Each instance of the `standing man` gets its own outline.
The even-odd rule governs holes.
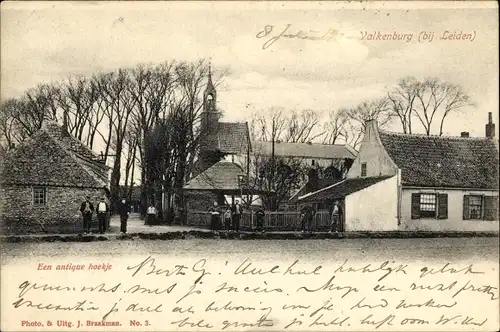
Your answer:
[[[146,221],[148,225],[152,225],[155,223],[156,213],[156,209],[153,204],[154,203],[150,203],[149,207],[147,209],[147,217]]]
[[[91,234],[91,229],[92,215],[94,210],[94,206],[93,205],[90,201],[90,196],[86,196],[86,197],[85,201],[81,204],[80,211],[82,214],[83,219],[83,223],[84,235],[89,234]]]
[[[231,230],[232,222],[232,209],[229,207],[228,207],[225,212],[224,215],[224,229],[227,233],[228,232]]]
[[[234,207],[233,216],[232,223],[233,221],[233,227],[234,231],[239,232],[241,216],[242,212],[242,208],[240,204],[239,200],[236,200],[236,203]]]
[[[301,209],[300,214],[300,230],[303,232],[305,232],[305,228],[307,217],[307,207],[305,206]]]
[[[97,208],[97,213],[99,225],[99,233],[102,234],[105,232],[107,224],[107,215],[109,211],[109,209],[108,205],[105,201],[105,197],[102,197],[100,202],[98,203]]]
[[[130,207],[127,203],[125,199],[122,199],[120,203],[118,211],[120,216],[120,230],[121,234],[125,234],[127,231],[127,225],[128,217],[130,213]]]
[[[256,213],[257,223],[257,229],[256,227],[257,232],[264,232],[265,213],[262,207],[259,207],[259,208]]]
[[[337,232],[341,221],[342,215],[341,207],[338,201],[335,201],[333,207],[332,206],[331,219],[331,226],[330,233],[334,231]]]

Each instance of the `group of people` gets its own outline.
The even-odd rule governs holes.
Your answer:
[[[329,232],[338,232],[339,226],[343,220],[343,210],[341,205],[339,201],[335,201],[330,210],[330,228]],[[315,213],[316,213],[314,209],[309,205],[307,205],[302,208],[300,216],[301,218],[301,229],[303,233],[307,231],[312,232],[312,225]]]
[[[214,202],[213,206],[208,209],[211,215],[211,219],[210,226],[211,230],[217,232],[223,228],[226,232],[230,231],[239,232],[240,228],[241,218],[244,212],[239,200],[236,200],[234,205],[230,206],[226,208],[219,207],[218,203]],[[265,212],[260,208],[256,213],[257,223],[256,221],[257,226],[256,231],[264,231],[264,218]]]
[[[98,221],[98,230],[101,235],[109,229],[109,219],[111,215],[111,209],[103,196],[98,203],[96,209],[91,201],[90,196],[86,196],[80,207],[80,212],[82,213],[83,221],[83,231],[84,235],[91,234],[92,218],[94,211],[97,215]],[[120,223],[121,221],[120,230],[121,234],[125,234],[127,231],[127,223],[130,212],[130,208],[125,199],[122,199],[117,207],[117,211],[120,216]]]

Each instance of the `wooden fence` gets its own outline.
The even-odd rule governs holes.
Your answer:
[[[289,211],[265,211],[264,222],[264,228],[268,230],[289,230],[293,231],[301,229],[301,221],[299,212]],[[187,215],[187,225],[201,227],[210,227],[211,217],[210,212],[204,211],[189,211]],[[327,211],[317,211],[314,216],[312,224],[312,230],[328,230],[331,224],[329,212]],[[257,217],[254,212],[244,212],[241,217],[240,226],[240,230],[254,230],[257,226]],[[224,214],[221,214],[221,224],[225,226],[225,219]]]

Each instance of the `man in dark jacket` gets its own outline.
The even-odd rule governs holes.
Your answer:
[[[262,207],[261,207],[257,210],[256,214],[257,228],[256,227],[257,232],[262,232],[264,231],[265,213]]]
[[[82,214],[83,219],[83,223],[84,235],[89,234],[91,234],[91,229],[92,215],[94,211],[94,207],[92,203],[90,201],[90,196],[86,196],[86,197],[85,201],[81,204],[80,211]]]
[[[130,213],[130,207],[126,201],[125,199],[122,199],[118,207],[118,212],[120,216],[120,225],[121,223],[120,230],[121,234],[125,234],[127,231],[127,225],[128,217]]]
[[[302,232],[306,232],[306,228],[309,232],[312,232],[312,224],[314,216],[314,211],[312,207],[308,205],[304,207],[303,207],[301,211],[301,228]]]

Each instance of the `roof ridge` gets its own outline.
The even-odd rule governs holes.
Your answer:
[[[66,153],[84,170],[88,175],[95,180],[97,184],[102,184],[102,180],[93,172],[80,162],[78,158],[73,152],[66,148],[62,142],[61,142],[56,138],[49,134],[49,137]],[[104,186],[106,185],[104,182]]]
[[[351,147],[347,144],[332,144],[320,143],[310,142],[312,143],[304,142],[279,142],[276,139],[275,144],[301,144],[308,145],[325,146],[329,146],[346,147],[348,146]],[[256,140],[252,141],[255,142],[259,142],[268,143],[272,143],[272,141],[268,141]]]
[[[465,137],[457,136],[439,135],[431,134],[433,135],[422,134],[406,133],[387,131],[383,130],[379,130],[380,135],[381,134],[397,136],[413,137],[430,138],[448,139],[453,140],[453,139],[466,140],[480,140],[489,141],[490,139],[486,137]]]
[[[67,136],[67,137],[78,144],[88,152],[92,154],[95,157],[99,157],[99,154],[95,152],[85,144],[68,132],[66,130]],[[64,135],[62,126],[61,126],[55,121],[51,120],[47,120],[48,124],[50,125],[57,126],[61,131],[61,135]],[[47,133],[51,136],[57,139],[45,125],[44,128]]]
[[[44,128],[42,128],[36,132],[32,135],[28,137],[22,141],[18,144],[17,143],[13,149],[7,149],[5,153],[6,156],[14,153],[20,148],[28,145],[33,141],[39,136],[44,133],[51,137],[51,135],[47,132],[42,129]]]
[[[235,121],[237,122],[233,121],[220,121],[217,123],[222,124],[245,124],[248,122],[246,121]]]

